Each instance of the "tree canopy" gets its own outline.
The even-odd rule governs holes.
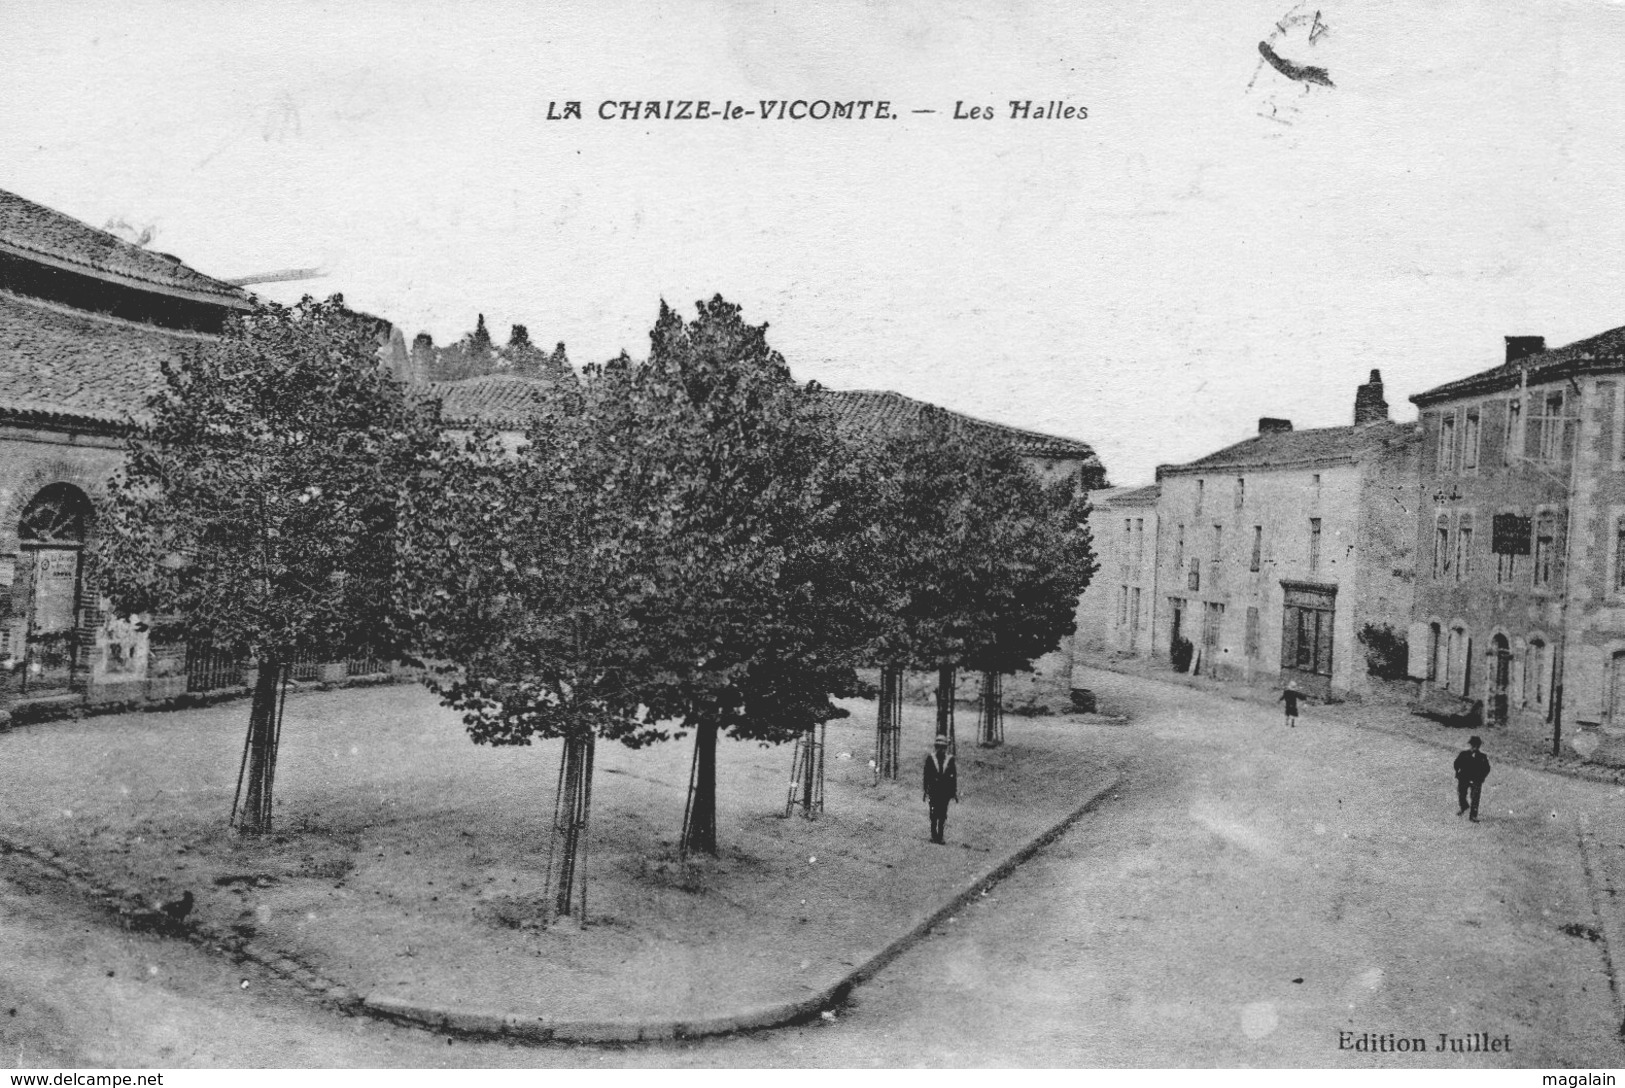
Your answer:
[[[830,699],[856,691],[856,650],[867,638],[876,598],[856,559],[872,528],[860,497],[867,482],[832,431],[816,396],[795,384],[782,357],[768,346],[764,327],[745,324],[738,308],[717,296],[688,323],[662,303],[646,363],[625,357],[585,369],[581,384],[554,388],[528,430],[528,444],[506,463],[491,440],[476,438],[445,471],[458,479],[426,478],[415,502],[401,589],[405,602],[417,601],[424,654],[447,662],[437,686],[450,704],[462,709],[475,741],[506,744],[585,731],[635,746],[699,731],[702,755],[696,809],[699,849],[714,849],[714,792],[706,796],[718,732],[772,744],[843,713]]]
[[[152,613],[161,630],[267,661],[285,661],[306,650],[330,660],[352,653],[392,654],[396,649],[388,608],[399,485],[440,441],[436,406],[412,399],[379,361],[376,325],[344,307],[341,296],[284,307],[267,301],[232,321],[220,341],[176,364],[163,364],[163,380],[126,445],[126,463],[114,477],[96,548],[110,597],[123,613]]]
[[[884,572],[892,602],[887,623],[869,651],[874,663],[928,669],[958,664],[990,672],[1020,671],[1057,645],[1073,628],[1075,603],[1095,569],[1088,528],[1086,497],[1069,478],[1046,487],[1010,444],[991,438],[970,438],[951,429],[944,411],[931,408],[913,424],[874,447],[878,484],[876,569]]]

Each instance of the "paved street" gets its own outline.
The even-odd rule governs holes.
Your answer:
[[[974,906],[859,989],[834,1023],[685,1045],[620,1049],[540,1049],[447,1040],[408,1029],[330,1015],[271,985],[185,947],[122,933],[37,885],[7,881],[0,890],[6,940],[0,986],[0,1040],[6,1065],[731,1065],[1620,1066],[1625,1054],[1578,836],[1589,826],[1592,871],[1618,871],[1625,790],[1498,764],[1486,787],[1482,823],[1457,818],[1448,752],[1317,718],[1314,706],[1293,731],[1272,710],[1199,692],[1100,672],[1078,679],[1134,719],[1127,726],[1082,725],[1125,772],[1121,791]],[[1340,1032],[1425,1038],[1431,1049],[1441,1034],[1510,1037],[1511,1054],[1368,1054],[1338,1049]]]

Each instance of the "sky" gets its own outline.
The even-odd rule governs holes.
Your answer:
[[[542,344],[564,341],[575,364],[645,351],[661,299],[686,310],[717,292],[742,305],[800,377],[836,388],[886,388],[984,418],[1083,440],[1096,447],[1114,484],[1149,482],[1157,464],[1186,461],[1254,434],[1258,416],[1290,417],[1299,428],[1350,423],[1355,386],[1380,367],[1396,419],[1415,418],[1409,395],[1500,362],[1505,334],[1542,334],[1555,346],[1625,323],[1625,2],[1471,3],[1452,0],[1291,0],[777,4],[732,2],[192,3],[0,2],[0,186],[99,226],[117,218],[155,231],[150,245],[220,278],[315,266],[322,278],[254,288],[281,301],[340,291],[351,305],[447,343],[485,319],[499,341],[519,322]],[[627,100],[889,100],[894,120],[598,120],[599,102]],[[1260,41],[1289,62],[1323,68],[1332,87],[1290,79],[1260,61]],[[1012,99],[1087,108],[1087,119],[1010,119]],[[993,107],[994,119],[954,119],[955,106]],[[583,120],[549,121],[570,100],[582,102]]]

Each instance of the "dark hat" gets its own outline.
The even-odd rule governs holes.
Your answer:
[[[934,743],[935,746],[948,746],[949,741],[946,735],[940,734],[936,736]]]
[[[1469,746],[1476,748],[1481,746],[1482,742],[1481,738],[1475,735],[1470,737],[1468,741]]]

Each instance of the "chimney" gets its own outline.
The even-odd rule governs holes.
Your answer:
[[[1526,357],[1544,352],[1546,348],[1544,336],[1504,336],[1506,348],[1505,362],[1509,365],[1517,362]]]
[[[1293,426],[1290,420],[1286,419],[1267,417],[1261,417],[1258,422],[1258,435],[1287,433],[1293,431]]]
[[[1354,404],[1354,422],[1356,426],[1377,422],[1389,421],[1389,406],[1385,399],[1383,384],[1379,369],[1372,369],[1368,383],[1358,386]]]

